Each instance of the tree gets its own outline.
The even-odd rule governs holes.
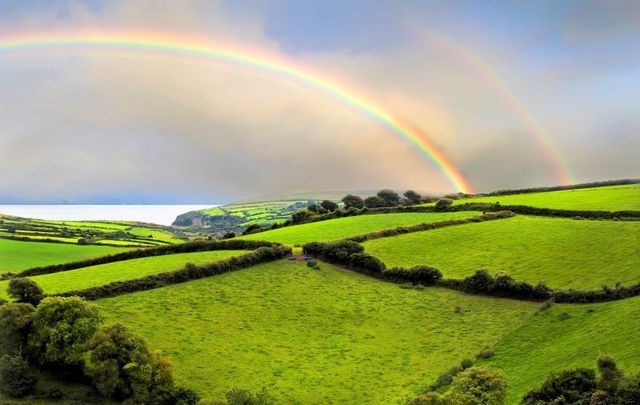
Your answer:
[[[105,397],[121,400],[131,397],[133,393],[132,365],[140,366],[149,363],[151,355],[143,339],[134,335],[122,325],[116,324],[100,329],[88,344],[89,354],[86,369],[87,375],[91,378],[96,389]]]
[[[55,364],[67,366],[74,366],[79,364],[87,343],[95,333],[100,322],[100,317],[96,306],[78,297],[48,297],[43,300],[37,308],[34,314],[32,332],[29,338],[29,345],[34,351],[41,364]]]
[[[20,352],[22,348],[26,346],[27,338],[32,322],[35,309],[31,304],[21,303],[9,303],[4,305],[0,306],[0,355],[5,354],[16,354]]]
[[[435,207],[436,211],[443,211],[450,207],[452,205],[452,201],[451,199],[443,198],[444,199],[440,199],[436,202]]]
[[[20,356],[3,355],[0,359],[0,393],[14,397],[21,398],[31,393],[37,382],[37,378],[32,373],[26,361]]]
[[[36,282],[27,278],[14,278],[9,281],[8,292],[9,296],[18,302],[23,303],[28,303],[37,306],[44,297],[43,291]]]
[[[411,203],[416,204],[420,203],[422,197],[420,194],[413,190],[408,190],[403,193],[405,198],[411,202]]]
[[[529,391],[522,400],[522,405],[534,405],[551,403],[572,404],[588,404],[590,398],[596,387],[596,382],[595,371],[591,369],[579,368],[580,369],[566,370],[553,374],[544,382],[540,388]]]
[[[506,398],[507,386],[507,381],[503,374],[496,370],[483,367],[472,367],[463,371],[456,376],[447,395],[447,399],[457,405],[499,405],[504,404]]]
[[[321,202],[321,207],[325,209],[330,212],[332,212],[338,209],[338,204],[337,204],[334,202],[329,200],[325,200]]]
[[[347,209],[349,208],[353,208],[360,209],[364,207],[364,202],[362,198],[354,195],[349,194],[342,198],[342,201]]]
[[[400,198],[398,194],[392,190],[388,189],[383,189],[378,192],[377,195],[379,197],[384,201],[385,206],[390,207],[396,206],[400,204]]]
[[[364,201],[364,205],[368,208],[376,208],[385,207],[385,201],[381,198],[378,196],[369,196],[371,197],[367,197]]]

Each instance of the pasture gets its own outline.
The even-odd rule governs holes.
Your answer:
[[[197,390],[204,398],[221,399],[226,391],[235,386],[258,390],[265,385],[279,403],[395,403],[413,395],[431,383],[443,371],[473,355],[485,345],[491,345],[525,321],[539,306],[533,303],[466,295],[443,289],[406,289],[321,263],[319,271],[309,268],[302,262],[278,261],[227,274],[167,287],[96,301],[109,322],[121,322],[146,339],[152,347],[161,349],[172,357],[178,381]]]
[[[544,281],[552,288],[567,289],[598,289],[605,285],[613,287],[619,282],[624,285],[640,283],[640,222],[574,220],[539,217],[516,216],[508,219],[455,226],[368,241],[363,244],[367,252],[379,258],[390,267],[397,266],[408,267],[421,264],[435,267],[441,270],[445,278],[464,278],[478,269],[487,269],[490,273],[507,272],[518,280],[533,283]]]
[[[82,260],[104,255],[119,253],[130,249],[105,246],[88,245],[84,246],[72,244],[49,243],[39,242],[17,241],[0,238],[0,273],[5,272],[18,272],[29,268],[63,263]]]
[[[118,281],[122,281],[144,277],[153,274],[177,270],[183,267],[188,263],[192,263],[198,265],[212,262],[247,253],[247,251],[231,250],[214,251],[187,253],[157,256],[127,260],[54,273],[29,277],[39,284],[47,294],[53,294],[99,286]],[[0,298],[7,298],[6,288],[9,281],[0,281]]]
[[[312,241],[320,242],[333,241],[367,233],[398,227],[456,219],[461,219],[479,215],[479,212],[465,212],[437,213],[398,213],[363,215],[333,219],[286,227],[240,237],[240,239],[263,240],[282,243],[288,245],[302,245]]]
[[[640,183],[630,185],[621,185],[557,191],[518,194],[495,196],[485,196],[468,198],[456,200],[455,204],[471,202],[498,203],[505,205],[516,205],[573,210],[594,210],[605,211],[640,210]]]
[[[570,368],[581,367],[594,368],[596,359],[599,354],[609,354],[615,358],[619,366],[629,374],[640,371],[640,347],[637,342],[640,331],[640,297],[613,302],[594,304],[557,304],[550,308],[537,314],[521,327],[501,340],[495,347],[495,357],[482,363],[484,365],[501,369],[509,380],[508,404],[517,404],[523,395],[534,386],[539,386],[550,373]]]

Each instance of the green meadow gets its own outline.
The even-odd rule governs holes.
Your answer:
[[[595,361],[599,354],[608,354],[614,357],[622,369],[629,374],[640,371],[640,347],[637,343],[640,335],[640,297],[623,300],[596,304],[557,304],[550,308],[537,314],[520,328],[503,338],[495,347],[495,357],[482,363],[488,366],[498,368],[504,372],[509,382],[508,404],[517,404],[524,394],[534,386],[539,386],[550,373],[576,367],[595,368]]]
[[[598,289],[605,285],[612,287],[619,282],[625,285],[640,283],[640,222],[575,220],[538,217],[517,216],[509,219],[468,224],[368,241],[364,245],[367,252],[379,258],[387,265],[407,267],[422,264],[439,268],[447,278],[464,278],[478,269],[487,269],[490,273],[507,272],[518,280],[534,283],[544,281],[552,288]]]
[[[247,253],[247,251],[231,250],[200,252],[166,255],[141,258],[86,267],[78,269],[42,275],[29,277],[39,284],[47,294],[52,294],[100,286],[117,281],[122,281],[144,277],[148,275],[181,269],[186,263],[192,263],[198,265],[212,262]],[[7,298],[6,288],[9,281],[0,281],[0,298]]]
[[[631,185],[622,185],[557,191],[482,197],[478,197],[456,200],[455,204],[471,202],[499,203],[503,205],[521,205],[572,210],[596,210],[605,211],[640,210],[640,183]]]
[[[178,381],[197,390],[204,398],[221,399],[225,391],[235,386],[258,390],[264,386],[281,403],[396,403],[424,389],[443,371],[473,355],[485,345],[492,345],[531,316],[540,304],[468,295],[436,288],[420,290],[406,289],[321,263],[320,270],[311,269],[302,262],[278,261],[227,274],[177,285],[97,301],[108,322],[121,322],[145,338],[152,347],[161,349],[172,358]]]
[[[273,230],[240,237],[241,239],[262,240],[277,242],[288,245],[300,245],[314,241],[332,241],[363,234],[398,227],[456,219],[461,219],[479,215],[479,212],[466,212],[436,213],[401,213],[362,215],[315,222],[300,225],[285,227]]]
[[[17,241],[5,239],[0,239],[0,272],[18,272],[29,268],[63,263],[82,260],[99,256],[122,252],[131,249],[91,245],[83,246],[72,244],[51,243],[37,242]]]

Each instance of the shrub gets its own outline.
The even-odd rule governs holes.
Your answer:
[[[365,270],[372,273],[381,273],[385,269],[385,265],[382,261],[375,257],[365,253],[354,253],[349,256],[349,260],[350,266],[356,269]]]
[[[27,362],[20,356],[3,355],[0,359],[0,392],[6,395],[19,398],[26,396],[32,392],[37,382],[37,379],[30,370]]]
[[[435,205],[435,210],[438,211],[443,211],[449,208],[452,204],[452,200],[447,198],[443,198],[438,200]]]
[[[433,392],[428,392],[421,394],[417,397],[407,402],[407,405],[449,405],[450,403],[448,400],[437,393]]]
[[[485,346],[484,348],[479,351],[476,355],[477,360],[478,359],[489,359],[494,357],[495,356],[495,352],[491,349],[490,348]]]
[[[233,232],[232,231],[225,233],[222,237],[222,239],[230,239],[235,237],[237,235]]]
[[[568,404],[579,403],[588,404],[590,398],[596,387],[596,379],[594,370],[582,368],[578,369],[566,370],[553,374],[544,382],[540,388],[529,391],[522,400],[522,404],[527,405],[537,405],[541,403],[563,403]],[[562,402],[553,402],[555,401],[564,401]]]
[[[499,405],[504,404],[506,398],[507,386],[507,381],[503,374],[493,369],[482,367],[472,367],[463,371],[456,376],[449,391],[446,396],[453,403],[457,405],[477,405],[481,404],[490,405]]]
[[[370,208],[377,208],[383,207],[387,206],[385,200],[378,196],[370,196],[365,199],[364,202],[365,207]]]
[[[21,303],[9,303],[0,307],[0,355],[5,354],[16,354],[21,352],[22,348],[26,346],[27,338],[32,322],[35,309],[31,304]]]
[[[18,302],[23,303],[28,303],[36,307],[44,297],[43,291],[38,284],[30,279],[24,278],[14,278],[9,281],[8,292],[9,296]]]
[[[319,269],[319,265],[318,264],[315,260],[311,259],[312,260],[307,260],[306,263],[307,266],[313,269]]]
[[[182,387],[176,387],[161,394],[160,401],[161,405],[194,405],[199,404],[200,396],[193,390],[188,388]]]
[[[334,202],[329,200],[325,200],[321,202],[320,206],[329,212],[332,212],[337,210],[339,205]]]
[[[599,390],[611,392],[615,391],[619,383],[623,379],[623,374],[612,357],[605,355],[600,355],[597,360],[597,366],[599,374],[597,381],[597,386]]]
[[[388,207],[392,207],[397,206],[400,204],[400,198],[398,194],[392,190],[388,189],[383,189],[378,192],[377,195],[380,198],[384,201],[384,206]]]
[[[248,226],[243,230],[242,235],[246,235],[254,233],[256,233],[262,230],[262,229],[261,225],[255,223]]]
[[[494,285],[494,281],[493,277],[489,274],[487,270],[480,269],[476,271],[473,275],[466,277],[463,281],[463,287],[466,292],[473,293],[488,293],[493,289]]]
[[[234,388],[226,393],[226,405],[275,405],[275,400],[268,393],[265,388],[255,394],[248,390],[238,388]]]
[[[96,306],[85,301],[78,297],[48,297],[43,300],[37,308],[33,317],[33,323],[32,332],[29,337],[29,346],[34,349],[35,354],[41,364],[54,364],[64,366],[75,366],[79,364],[89,339],[94,335],[100,322],[100,318]]]
[[[413,190],[408,190],[404,192],[403,196],[413,204],[419,204],[421,201],[422,197],[420,194]]]
[[[617,404],[622,405],[635,405],[640,404],[640,373],[622,379],[617,387],[616,394]]]
[[[363,208],[364,206],[364,202],[362,198],[354,195],[349,194],[342,198],[342,202],[343,202],[346,209],[352,208],[359,209]]]

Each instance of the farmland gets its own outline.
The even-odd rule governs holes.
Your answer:
[[[367,252],[379,258],[389,266],[401,266],[406,267],[422,264],[439,268],[447,278],[464,278],[480,268],[488,270],[492,273],[507,272],[518,280],[527,281],[534,284],[542,280],[552,288],[598,289],[604,285],[612,287],[619,282],[625,285],[640,283],[640,222],[596,221],[518,216],[503,220],[469,224],[367,241],[364,245]]]
[[[0,238],[0,272],[18,272],[29,268],[81,260],[109,254],[119,253],[128,249],[105,246],[95,246],[91,245],[83,246],[72,244],[49,243],[37,242],[17,241]]]
[[[128,260],[93,266],[85,267],[78,269],[30,277],[41,286],[46,293],[53,294],[99,286],[112,282],[140,278],[148,275],[180,269],[186,264],[190,263],[198,265],[215,261],[246,253],[246,251],[220,250],[213,251],[155,256]],[[7,298],[6,289],[9,281],[0,281],[0,298]]]
[[[376,231],[404,226],[442,221],[454,219],[460,219],[477,216],[478,212],[453,212],[451,213],[401,213],[366,215],[341,218],[281,228],[269,231],[244,236],[240,239],[263,240],[277,242],[289,245],[300,245],[314,241],[332,241]]]
[[[605,211],[640,210],[640,184],[633,184],[629,185],[623,185],[545,192],[492,196],[484,196],[455,200],[456,204],[471,202],[496,203],[503,205],[523,205],[537,207],[552,208],[572,210],[600,210]]]
[[[483,345],[491,345],[512,329],[522,324],[539,306],[534,303],[465,295],[443,289],[408,290],[322,264],[320,270],[313,270],[299,262],[279,261],[228,274],[169,287],[97,301],[109,322],[122,322],[147,339],[151,346],[161,349],[172,357],[178,380],[194,388],[207,398],[219,399],[232,385],[258,390],[265,385],[280,403],[395,403],[419,391],[432,382],[438,374],[466,357],[472,357]]]

